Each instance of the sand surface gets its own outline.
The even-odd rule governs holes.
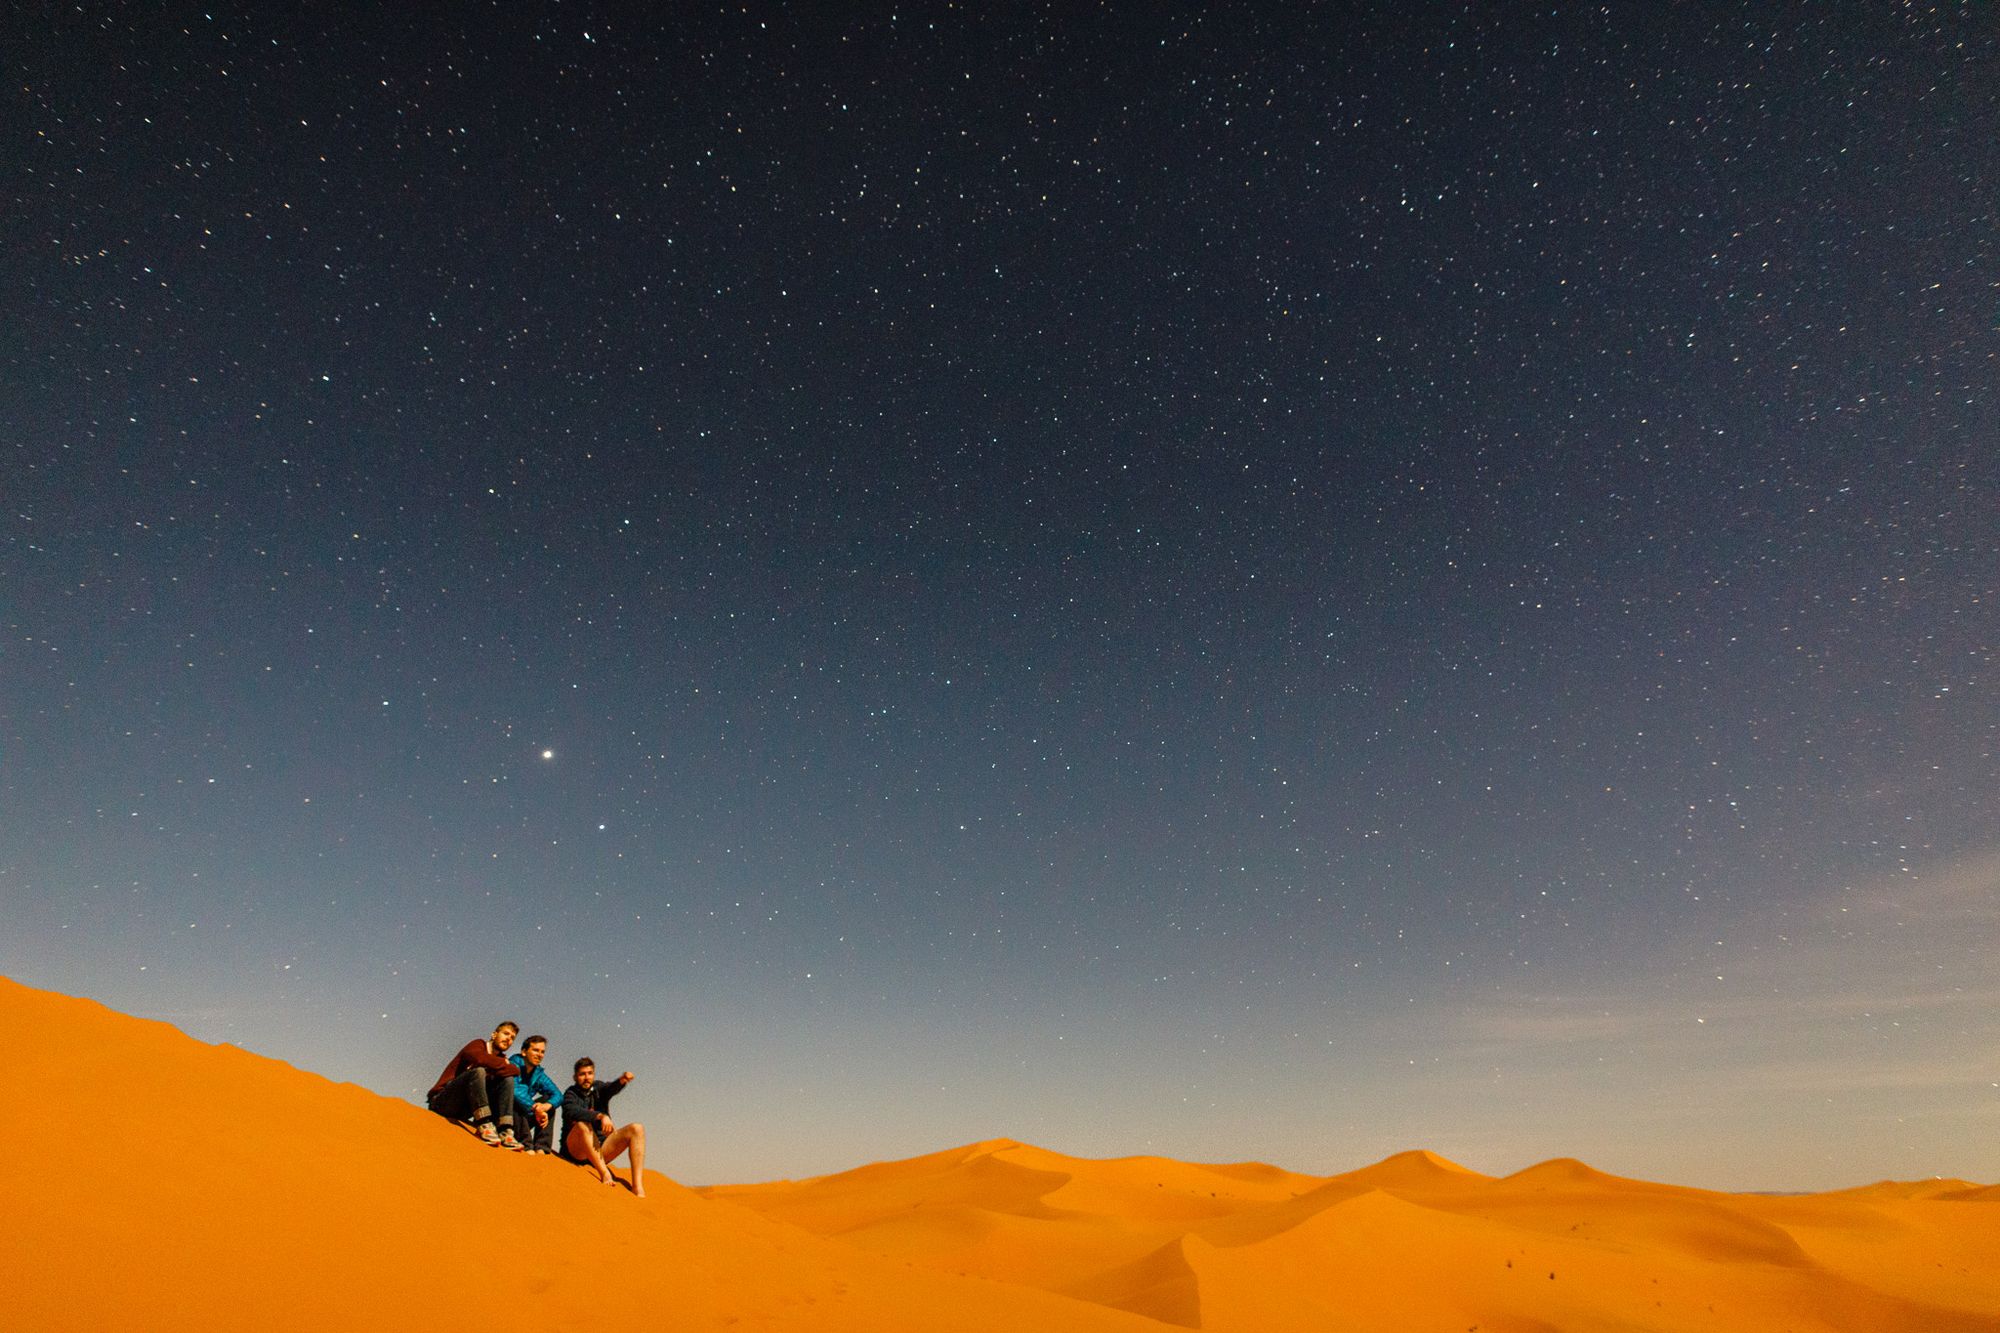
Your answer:
[[[555,1160],[496,1152],[422,1109],[171,1028],[0,979],[0,1016],[34,1107],[0,1163],[0,1203],[10,1224],[0,1251],[0,1329],[395,1328],[464,1322],[550,1329],[1016,1330],[1020,1333],[1191,1328],[1287,1333],[1292,1330],[1890,1330],[2000,1333],[2000,1190],[1965,1181],[1892,1182],[1816,1196],[1738,1196],[1616,1178],[1564,1159],[1493,1179],[1417,1151],[1334,1177],[1305,1176],[1257,1164],[1206,1166],[1153,1158],[1087,1161],[1000,1139],[807,1181],[689,1190],[653,1173],[642,1201]],[[672,1127],[650,1126],[658,1155]]]

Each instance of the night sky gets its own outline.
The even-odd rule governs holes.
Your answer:
[[[1493,1173],[1568,1154],[1615,1172],[1721,1187],[1809,1188],[1933,1174],[2000,1180],[2000,33],[1988,5],[747,5],[9,6],[0,257],[0,971],[415,1100],[455,1047],[504,1016],[638,1080],[618,1110],[649,1122],[656,1166],[691,1182],[812,1174],[1002,1134],[1088,1157],[1143,1152],[1335,1172],[1417,1145]],[[25,1034],[23,1067],[82,1076]]]

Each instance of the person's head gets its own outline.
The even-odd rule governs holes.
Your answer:
[[[518,1024],[511,1021],[503,1021],[495,1029],[492,1035],[492,1040],[495,1050],[504,1051],[511,1045],[519,1031]]]
[[[537,1067],[541,1064],[546,1052],[546,1038],[539,1034],[529,1036],[523,1044],[522,1053],[529,1067]]]
[[[594,1060],[586,1056],[577,1060],[574,1066],[574,1072],[577,1085],[589,1090],[594,1084],[595,1078]]]

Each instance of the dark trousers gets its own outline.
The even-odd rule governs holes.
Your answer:
[[[514,1076],[492,1074],[483,1067],[475,1066],[463,1071],[427,1101],[431,1110],[450,1119],[479,1122],[492,1117],[502,1129],[512,1126],[514,1105]]]
[[[544,1152],[554,1152],[554,1138],[559,1117],[559,1107],[549,1106],[547,1125],[537,1126],[531,1111],[524,1112],[516,1105],[516,1134],[527,1148]]]

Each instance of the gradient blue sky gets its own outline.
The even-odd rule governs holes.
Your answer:
[[[1148,1152],[1335,1172],[1417,1145],[1494,1173],[1569,1154],[1617,1172],[1727,1188],[1809,1188],[1933,1174],[2000,1180],[2000,705],[1993,678],[2000,572],[2000,37],[1979,9],[1786,10],[1721,4],[1538,12],[1483,7],[893,8],[456,6],[416,13],[16,13],[0,373],[0,971],[414,1099],[457,1045],[504,1015],[640,1080],[619,1107],[652,1127],[656,1165],[692,1183],[809,1174],[1003,1134],[1083,1156]]]

